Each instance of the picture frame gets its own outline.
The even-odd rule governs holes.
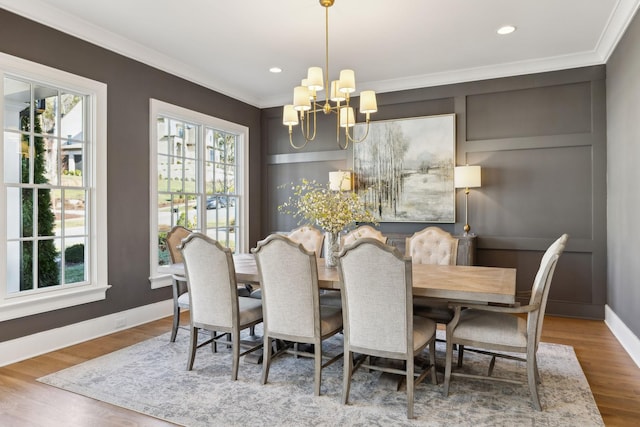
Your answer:
[[[374,212],[379,222],[410,222],[455,223],[455,199],[454,176],[456,133],[456,118],[454,113],[438,115],[382,121],[370,122],[368,136],[364,141],[353,145],[353,167],[355,178],[354,189],[365,202],[366,206]],[[355,139],[362,138],[366,131],[366,124],[356,124],[354,131]]]

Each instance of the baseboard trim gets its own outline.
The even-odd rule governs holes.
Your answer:
[[[171,315],[173,311],[173,299],[139,307],[50,330],[11,340],[0,343],[0,367],[38,356],[56,350],[126,329]]]
[[[626,325],[608,305],[605,305],[605,323],[609,328],[639,368],[640,368],[640,340]]]

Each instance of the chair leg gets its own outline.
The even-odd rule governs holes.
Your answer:
[[[262,384],[266,384],[269,372],[271,362],[272,354],[272,347],[271,340],[265,332],[264,336],[263,347],[263,357],[262,380]]]
[[[415,385],[414,372],[414,361],[413,357],[410,357],[409,360],[405,361],[406,367],[406,381],[407,403],[407,419],[413,419],[414,399],[414,389]]]
[[[430,369],[431,369],[432,384],[437,385],[436,359],[436,342],[435,337],[429,344],[430,363],[431,365]]]
[[[192,370],[195,358],[195,354],[197,349],[198,331],[198,328],[192,326],[190,329],[190,343],[188,359],[187,364],[187,369],[188,371]]]
[[[239,330],[231,334],[233,359],[232,362],[232,380],[237,380],[238,375],[240,347],[240,336]]]
[[[173,321],[170,342],[175,342],[176,339],[179,326],[180,318],[180,309],[178,305],[177,306],[177,301],[174,300],[174,308]]]
[[[351,351],[346,351],[343,357],[343,384],[342,403],[347,405],[349,397],[351,377],[353,372],[353,355]]]
[[[445,373],[443,393],[444,397],[448,396],[452,366],[453,358],[453,344],[451,338],[452,334],[448,336],[446,344],[446,350]],[[459,344],[458,349],[459,353],[462,348]]]
[[[527,375],[528,383],[532,399],[533,404],[536,410],[541,411],[542,409],[539,398],[537,387],[536,362],[536,357],[534,352],[532,355],[527,354]]]
[[[321,342],[315,342],[314,356],[315,364],[314,383],[315,381],[314,387],[315,395],[319,397],[321,389],[322,367],[322,349]]]
[[[459,368],[462,367],[463,363],[464,347],[464,345],[458,345],[458,358],[457,365]]]

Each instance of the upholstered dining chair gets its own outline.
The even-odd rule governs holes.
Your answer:
[[[293,230],[287,235],[293,242],[302,244],[306,250],[315,252],[316,256],[320,258],[324,239],[324,234],[320,230],[308,225],[304,225]]]
[[[174,274],[172,278],[173,304],[173,318],[172,329],[170,338],[170,342],[175,342],[180,323],[180,315],[181,309],[189,309],[189,296],[187,290],[186,277]],[[182,226],[175,226],[167,233],[166,240],[167,246],[170,256],[171,263],[175,264],[183,262],[183,258],[178,248],[184,238],[191,234],[192,231]]]
[[[347,233],[342,239],[342,247],[344,247],[355,242],[357,240],[363,238],[373,238],[385,244],[387,243],[387,237],[383,235],[380,231],[371,226],[367,225],[362,225]]]
[[[405,249],[405,255],[411,258],[413,264],[455,265],[457,259],[458,239],[439,227],[431,226],[415,233],[411,236],[406,238]],[[454,314],[453,310],[449,308],[447,303],[439,302],[423,297],[414,297],[414,314],[420,316],[432,319],[438,323],[445,324],[449,323],[452,319]]]
[[[369,225],[362,225],[351,231],[342,237],[342,241],[341,243],[342,247],[353,243],[359,239],[364,238],[373,238],[385,244],[387,243],[387,237],[383,235],[380,231]],[[341,291],[325,290],[321,295],[321,305],[340,307],[342,306],[341,297]]]
[[[324,234],[319,230],[309,225],[305,225],[297,228],[288,233],[287,235],[293,242],[302,244],[305,249],[316,253],[316,257],[321,257],[322,249],[324,238]],[[251,297],[256,298],[262,298],[262,289],[256,289],[251,292]]]
[[[406,375],[407,408],[407,418],[413,418],[414,388],[431,372],[432,383],[437,384],[436,373],[434,368],[436,323],[429,319],[413,315],[412,290],[412,265],[410,259],[405,257],[395,248],[388,246],[374,238],[362,238],[344,249],[340,254],[338,266],[340,279],[342,284],[344,351],[343,404],[348,403],[351,381],[354,372],[360,367]],[[366,363],[367,356],[400,360],[404,363],[404,369],[388,367]],[[416,372],[414,358],[429,344],[430,364],[420,373]],[[354,353],[361,355],[354,363]]]
[[[240,332],[262,322],[262,305],[260,300],[247,297],[238,297],[235,269],[231,250],[203,234],[194,232],[184,239],[180,248],[183,257],[190,301],[190,343],[187,370],[192,370],[197,349],[208,342],[198,344],[198,333],[200,329],[212,331],[212,349],[216,353],[216,342],[220,341],[227,345],[230,343],[232,348],[232,379],[236,381],[238,373],[239,358],[262,347],[262,343],[249,346],[248,350],[240,353],[240,347],[248,346],[240,340]],[[230,334],[230,341],[221,339]],[[218,330],[221,334],[217,335]]]
[[[316,254],[283,235],[273,234],[258,243],[257,247],[252,250],[256,259],[263,293],[262,298],[264,314],[263,334],[264,338],[264,349],[262,383],[266,384],[273,359],[285,352],[314,358],[315,364],[314,386],[315,395],[320,395],[321,387],[322,369],[340,358],[341,354],[333,357],[323,364],[322,341],[334,335],[342,330],[342,314],[340,308],[320,306]],[[313,344],[313,353],[289,349],[293,343],[302,343]],[[272,355],[272,343],[273,339],[289,342],[276,353]]]
[[[569,235],[563,234],[545,252],[534,280],[529,304],[522,306],[508,307],[485,305],[465,305],[466,309],[461,311],[461,305],[456,305],[454,319],[447,326],[446,364],[445,371],[444,396],[448,395],[451,377],[455,375],[474,378],[479,378],[518,383],[512,379],[492,376],[497,356],[526,362],[527,380],[533,405],[538,410],[542,410],[538,394],[538,385],[540,378],[536,356],[541,334],[550,286],[558,260],[566,245]],[[466,346],[472,346],[474,350],[492,356],[487,375],[463,374],[452,372],[452,350],[454,343],[459,345],[458,355],[460,363]],[[504,352],[525,354],[525,357],[518,357]],[[526,313],[526,318],[517,315]]]
[[[321,257],[324,239],[324,235],[320,230],[308,225],[299,227],[291,231],[288,235],[289,238],[296,243],[300,243],[309,251],[314,251],[317,257]],[[320,304],[326,306],[331,306],[341,308],[340,292],[331,290],[322,290],[320,296]]]

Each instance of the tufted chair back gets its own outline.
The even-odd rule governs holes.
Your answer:
[[[363,225],[358,227],[345,235],[342,241],[342,246],[346,246],[353,243],[357,240],[363,238],[373,238],[385,244],[387,243],[387,237],[383,235],[380,231],[371,226],[367,225]]]
[[[454,237],[449,233],[438,227],[428,227],[416,233],[406,239],[406,245],[405,254],[412,258],[412,263],[419,264],[455,265],[457,258],[458,239]]]
[[[287,237],[296,243],[304,245],[303,246],[306,250],[315,252],[316,257],[320,257],[324,238],[324,234],[316,228],[306,225],[308,226],[302,226],[295,229],[290,232]]]

